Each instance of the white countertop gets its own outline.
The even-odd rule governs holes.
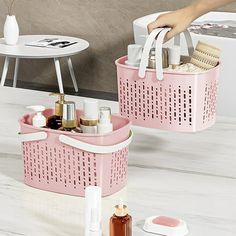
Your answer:
[[[121,197],[127,201],[133,220],[133,236],[147,235],[141,229],[145,218],[152,215],[164,215],[182,218],[188,223],[189,231],[189,236],[236,236],[236,118],[218,117],[217,124],[209,130],[195,134],[174,133],[151,129],[147,129],[135,127],[134,132],[135,138],[130,147],[128,186],[118,193],[102,200],[103,210],[103,235],[107,236],[109,219],[113,212],[113,207]],[[0,208],[0,235],[13,236],[19,235],[32,236],[83,236],[84,214],[84,199],[82,198],[47,192],[26,186],[23,182],[23,165],[20,153],[20,145],[17,139],[18,124],[17,119],[26,112],[25,105],[41,103],[47,106],[52,105],[54,100],[48,97],[47,93],[3,87],[0,87]],[[117,103],[101,101],[101,104],[113,106],[113,111],[117,111]],[[70,96],[70,99],[75,99],[79,108],[83,102],[81,98]],[[30,97],[31,104],[26,104]]]

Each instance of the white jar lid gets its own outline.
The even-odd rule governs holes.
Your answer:
[[[85,99],[83,103],[84,118],[88,120],[98,120],[98,100],[94,99]]]

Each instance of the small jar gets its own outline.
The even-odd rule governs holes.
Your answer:
[[[155,48],[152,48],[149,55],[148,66],[148,68],[152,69],[156,69],[156,61]],[[163,48],[162,50],[162,54],[163,68],[165,68],[169,67],[168,58],[168,50],[167,48]]]

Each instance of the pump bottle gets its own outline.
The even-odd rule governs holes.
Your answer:
[[[32,125],[37,128],[45,128],[46,126],[46,118],[42,113],[45,109],[45,107],[40,105],[37,105],[33,106],[27,106],[28,109],[32,109],[34,111],[38,113],[32,118]]]
[[[55,111],[53,116],[48,117],[47,122],[47,127],[52,129],[56,129],[56,130],[62,127],[62,123],[63,109],[63,104],[65,103],[64,96],[65,96],[64,94],[56,93],[51,93],[50,96],[57,96],[59,97],[58,101],[55,102]]]
[[[114,215],[110,218],[110,236],[132,236],[132,218],[128,213],[127,206],[123,204],[123,202],[121,199],[119,205],[116,205],[115,207],[115,211]]]

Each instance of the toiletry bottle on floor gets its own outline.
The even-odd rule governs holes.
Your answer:
[[[102,191],[100,187],[96,186],[87,186],[85,190],[85,231],[84,236],[102,236],[101,219],[101,195]]]
[[[48,117],[47,122],[47,127],[51,129],[56,129],[56,130],[62,127],[62,123],[63,109],[63,104],[65,103],[64,96],[65,96],[64,94],[56,93],[51,93],[50,96],[58,96],[59,98],[57,102],[55,102],[55,108],[54,115]]]
[[[114,215],[110,218],[110,236],[132,236],[132,218],[128,213],[127,206],[123,204],[122,200],[120,200],[120,204],[115,206],[115,211]]]

